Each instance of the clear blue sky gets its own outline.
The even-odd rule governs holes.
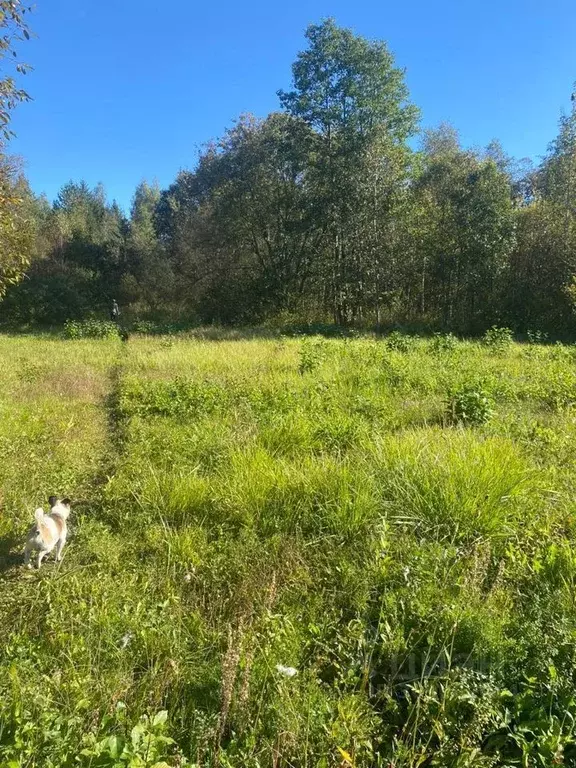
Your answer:
[[[304,27],[327,16],[365,36],[386,40],[399,66],[405,67],[412,100],[421,108],[424,127],[448,120],[458,129],[465,145],[485,145],[496,136],[513,156],[538,158],[555,135],[560,111],[569,108],[572,83],[576,78],[576,0],[393,0],[259,0],[204,2],[181,0],[163,3],[150,0],[39,0],[30,22],[38,38],[20,46],[22,58],[35,68],[23,81],[35,101],[17,108],[12,125],[17,134],[11,149],[25,158],[27,173],[34,190],[53,198],[62,184],[70,179],[103,182],[109,195],[127,208],[135,186],[143,177],[167,186],[181,167],[193,167],[199,146],[219,134],[243,111],[263,116],[278,106],[276,90],[290,86],[290,65],[304,45]]]

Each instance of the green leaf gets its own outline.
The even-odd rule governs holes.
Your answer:
[[[141,742],[143,734],[145,729],[143,724],[139,723],[138,725],[134,726],[131,732],[131,739],[133,747],[137,749]]]
[[[116,735],[109,737],[108,742],[108,748],[110,756],[117,759],[123,751],[124,743],[122,738]]]
[[[168,717],[168,713],[165,709],[157,713],[154,718],[152,724],[154,727],[162,725],[166,723]]]

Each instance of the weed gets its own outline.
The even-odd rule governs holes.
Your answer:
[[[431,349],[433,353],[439,354],[453,351],[458,345],[458,338],[451,333],[445,334],[435,333],[431,342]]]
[[[411,350],[414,345],[414,341],[413,338],[398,331],[393,331],[386,337],[385,341],[386,345],[389,349],[401,352],[407,352]]]
[[[466,384],[461,387],[449,395],[447,405],[447,412],[449,420],[454,423],[460,423],[477,426],[484,424],[494,415],[494,402],[492,396],[487,390],[480,386],[472,384]]]
[[[504,327],[493,326],[486,331],[483,337],[483,343],[488,347],[496,351],[501,352],[509,348],[513,341],[513,335],[511,329]]]
[[[527,330],[527,336],[529,344],[533,345],[537,345],[547,343],[549,339],[548,333],[538,330]]]
[[[300,350],[300,360],[298,369],[301,374],[310,373],[317,369],[324,359],[326,352],[326,347],[322,340],[315,339],[310,341],[306,339],[302,344]]]
[[[119,333],[117,325],[111,321],[91,320],[79,321],[69,320],[65,323],[64,330],[64,338],[69,339],[101,339],[118,337]]]

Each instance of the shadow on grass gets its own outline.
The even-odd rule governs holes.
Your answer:
[[[11,535],[0,538],[0,576],[23,563],[23,544],[22,540],[14,536]]]
[[[317,322],[283,323],[275,324],[273,320],[268,324],[243,326],[225,325],[200,325],[192,320],[166,321],[134,320],[128,316],[119,324],[119,336],[124,341],[134,337],[172,336],[211,341],[243,341],[257,339],[273,339],[284,337],[322,336],[326,338],[385,337],[394,331],[407,336],[429,338],[436,334],[454,333],[462,340],[476,340],[482,337],[483,331],[467,332],[434,324],[427,324],[420,322],[393,322],[382,324],[339,325],[334,323]],[[0,335],[25,336],[53,339],[66,339],[63,325],[41,325],[30,323],[21,324],[0,322]],[[575,339],[572,333],[538,334],[538,345],[547,346],[558,342],[574,343]],[[513,338],[520,343],[534,343],[530,333],[516,331]],[[109,322],[107,318],[101,318],[103,322]]]
[[[127,323],[120,328],[119,335],[123,341],[140,337],[170,336],[209,341],[241,341],[263,339],[276,339],[282,337],[324,336],[328,338],[351,338],[367,335],[384,335],[387,331],[367,328],[363,329],[316,323],[292,325],[240,327],[212,325],[201,326],[184,323],[155,323],[143,321],[141,322]],[[66,338],[63,326],[44,326],[0,324],[0,335],[13,336],[30,336],[45,339],[75,340]]]

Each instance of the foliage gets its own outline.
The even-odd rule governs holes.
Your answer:
[[[548,341],[549,337],[547,333],[539,330],[528,330],[527,332],[528,342],[533,345],[546,343]]]
[[[15,48],[18,42],[31,38],[26,16],[32,9],[19,0],[0,0],[0,58],[3,62],[3,76],[0,80],[0,131],[2,135],[0,161],[0,301],[9,286],[18,282],[29,263],[32,249],[33,229],[25,214],[23,203],[22,184],[18,184],[14,161],[3,153],[5,142],[13,135],[9,128],[12,111],[18,103],[29,100],[29,95],[17,85],[13,76],[9,72],[12,65],[18,74],[23,75],[31,68],[18,60]]]
[[[445,334],[435,333],[432,339],[431,348],[434,353],[439,354],[452,351],[458,347],[458,338],[452,333]]]
[[[504,327],[499,327],[494,325],[486,331],[483,337],[483,343],[487,346],[497,351],[502,351],[507,349],[513,341],[513,335],[511,329]]]
[[[29,218],[25,202],[30,193],[25,183],[18,173],[18,164],[11,158],[0,153],[0,302],[9,286],[17,284],[21,280],[23,273],[30,261],[34,238],[34,222]],[[2,81],[0,81],[0,127],[2,123],[2,113],[1,109],[2,99]],[[0,51],[3,45],[0,39]]]
[[[303,374],[312,372],[320,365],[324,358],[326,353],[325,346],[321,340],[315,340],[311,341],[304,341],[301,346],[300,355],[299,372]]]
[[[80,321],[68,320],[64,326],[64,338],[69,339],[102,338],[113,338],[118,337],[118,328],[115,323],[110,321],[92,320]]]
[[[493,400],[489,392],[484,388],[474,385],[466,384],[455,391],[449,396],[448,407],[448,412],[450,419],[454,422],[460,422],[471,425],[480,425],[485,423],[493,416]]]
[[[483,149],[465,149],[449,124],[424,131],[417,152],[408,141],[417,129],[418,112],[410,100],[404,74],[384,42],[368,40],[329,19],[306,29],[306,45],[293,62],[291,87],[279,92],[281,109],[261,119],[242,114],[233,127],[204,147],[194,165],[181,171],[167,190],[143,181],[137,186],[128,216],[107,198],[101,185],[91,189],[84,181],[65,183],[53,204],[32,194],[11,160],[0,164],[0,238],[3,243],[0,284],[3,320],[20,325],[52,325],[93,316],[107,319],[113,298],[119,302],[128,327],[134,318],[161,327],[207,323],[231,325],[262,324],[345,334],[354,328],[443,329],[445,333],[480,336],[490,327],[509,327],[521,335],[534,328],[551,338],[571,338],[576,331],[574,305],[576,265],[576,104],[561,118],[557,137],[537,168],[507,156],[496,140]],[[23,6],[13,2],[3,19],[15,32],[24,25]],[[431,350],[440,353],[440,342],[434,342]]]
[[[386,337],[385,342],[386,345],[389,349],[402,352],[406,352],[410,350],[413,345],[413,338],[398,331],[393,331]]]
[[[174,740],[164,734],[168,715],[167,711],[159,711],[152,718],[144,714],[140,720],[131,730],[129,740],[119,735],[106,736],[99,741],[93,737],[88,736],[85,740],[86,746],[80,751],[80,758],[90,758],[82,763],[101,766],[101,768],[142,768],[148,766],[155,768],[170,767],[169,760],[174,764]],[[178,766],[184,766],[188,764],[185,758],[181,754],[176,757]],[[119,702],[116,706],[117,710],[122,712],[123,703]],[[102,724],[103,731],[109,724],[105,718]]]
[[[2,30],[2,36],[0,48],[0,59],[7,58],[10,63],[14,65],[16,72],[23,75],[30,70],[30,66],[17,61],[17,54],[14,48],[16,44],[24,39],[28,40],[30,36],[30,30],[25,15],[33,10],[20,0],[0,0],[0,30]],[[23,90],[18,88],[12,76],[8,75],[0,79],[0,128],[5,139],[9,139],[12,135],[8,128],[12,111],[17,104],[30,99],[29,95]]]

